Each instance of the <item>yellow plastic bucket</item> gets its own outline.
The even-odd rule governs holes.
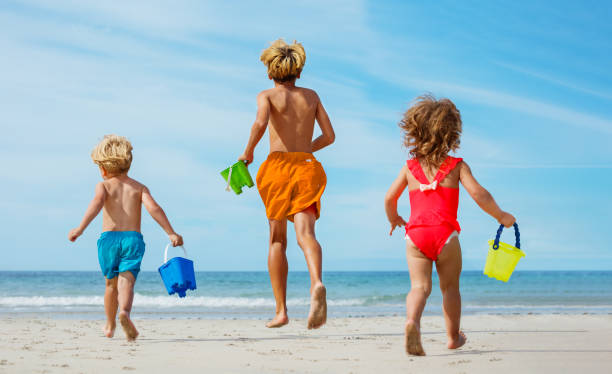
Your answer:
[[[484,270],[484,274],[490,277],[506,282],[508,281],[516,266],[520,259],[526,255],[520,248],[520,235],[517,223],[514,224],[516,241],[514,246],[508,244],[500,241],[500,237],[504,226],[500,224],[495,240],[488,240],[489,248],[487,259]]]

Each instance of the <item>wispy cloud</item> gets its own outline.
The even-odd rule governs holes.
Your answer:
[[[494,63],[500,66],[550,83],[573,90],[609,100],[612,100],[612,92],[606,92],[594,89],[581,85],[569,80],[556,77],[542,72],[501,61],[494,61]]]
[[[493,89],[482,87],[435,80],[406,78],[400,75],[387,76],[388,81],[422,90],[436,92],[437,94],[461,99],[488,106],[507,109],[536,117],[549,119],[580,128],[587,128],[607,134],[612,133],[612,120],[546,102]]]

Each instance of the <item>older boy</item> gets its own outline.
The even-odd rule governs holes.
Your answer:
[[[286,253],[287,240],[286,236],[287,220],[293,221],[298,244],[304,252],[311,279],[311,304],[308,320],[308,329],[318,328],[325,323],[327,314],[326,291],[321,278],[322,258],[321,247],[315,236],[315,223],[320,215],[320,199],[326,186],[326,176],[321,164],[311,154],[333,143],[335,136],[330,120],[316,92],[306,88],[296,87],[295,82],[300,76],[306,57],[302,45],[296,42],[289,46],[280,38],[261,54],[261,61],[267,66],[269,78],[274,81],[274,88],[262,91],[257,97],[258,110],[245,151],[238,159],[251,163],[256,145],[270,125],[270,154],[259,170],[256,179],[259,192],[265,206],[270,228],[270,243],[268,261],[269,272],[276,303],[276,316],[265,326],[270,327],[281,327],[289,322],[286,304],[286,295],[288,268]],[[312,141],[315,119],[323,134]]]
[[[133,289],[145,249],[143,238],[140,232],[141,222],[141,208],[142,204],[168,235],[173,246],[183,245],[183,238],[174,231],[163,210],[152,197],[147,187],[127,176],[132,160],[132,146],[126,138],[115,135],[107,135],[93,150],[91,156],[94,162],[98,165],[104,181],[97,184],[95,188],[95,195],[88,208],[80,225],[69,233],[69,240],[74,242],[103,208],[103,231],[98,242],[98,257],[101,269],[106,279],[104,302],[107,321],[104,331],[105,336],[112,338],[116,325],[115,318],[119,307],[119,320],[129,342],[136,339],[139,334],[130,318],[134,293]]]

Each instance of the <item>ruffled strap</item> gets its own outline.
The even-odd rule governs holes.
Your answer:
[[[418,159],[414,158],[413,159],[407,160],[407,165],[410,171],[415,178],[422,184],[428,184],[430,183],[425,175],[419,162]]]
[[[450,156],[447,156],[447,157],[443,162],[440,167],[434,179],[434,181],[440,182],[455,168],[457,164],[463,160],[462,158],[458,158]]]

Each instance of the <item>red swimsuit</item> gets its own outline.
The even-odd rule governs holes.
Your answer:
[[[421,183],[420,188],[409,192],[411,209],[410,219],[406,226],[406,235],[423,254],[432,260],[436,260],[442,249],[454,232],[459,233],[461,229],[457,219],[457,214],[459,198],[459,189],[440,186],[439,184],[462,159],[448,156],[441,165],[434,179],[431,183],[427,179],[418,160],[412,159],[407,161],[407,166],[414,177]]]

